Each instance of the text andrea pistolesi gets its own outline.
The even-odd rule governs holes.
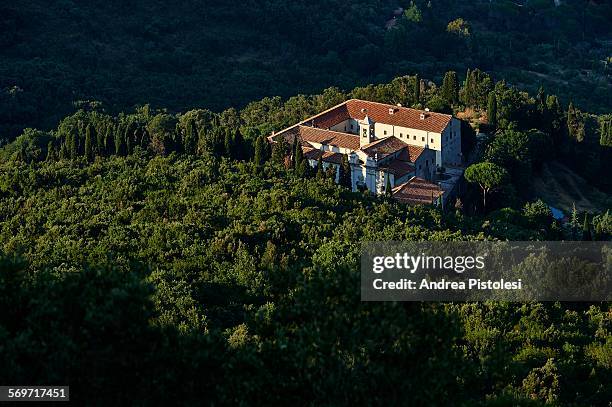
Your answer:
[[[486,256],[435,256],[423,254],[416,256],[405,253],[397,253],[393,256],[377,256],[373,257],[372,271],[376,274],[380,274],[390,270],[407,272],[413,275],[418,272],[434,271],[439,272],[452,272],[456,275],[460,275],[467,271],[475,270],[482,271],[486,268]],[[520,278],[514,281],[496,280],[488,280],[479,278],[457,279],[442,278],[434,279],[425,277],[419,280],[410,275],[411,278],[400,278],[389,282],[379,277],[372,280],[374,290],[481,290],[522,290],[522,282]]]

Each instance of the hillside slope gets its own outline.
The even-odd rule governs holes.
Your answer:
[[[415,73],[437,80],[449,68],[464,72],[467,67],[480,67],[532,91],[542,83],[549,93],[557,93],[566,101],[572,98],[580,106],[596,112],[610,111],[610,73],[604,61],[611,53],[611,8],[608,2],[565,2],[557,8],[552,1],[517,3],[503,0],[470,2],[406,0],[291,2],[252,0],[244,2],[196,1],[167,2],[159,0],[99,1],[88,2],[27,0],[0,5],[0,138],[12,138],[25,127],[53,128],[59,119],[74,110],[73,104],[80,100],[99,100],[113,113],[147,103],[179,111],[197,107],[220,110],[266,96],[316,92],[333,85],[348,89],[371,82],[382,82],[400,74]],[[390,30],[384,28],[397,6],[407,10]],[[458,23],[449,28],[448,23],[462,17],[464,24]]]

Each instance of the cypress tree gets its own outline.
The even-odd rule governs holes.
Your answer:
[[[392,196],[392,188],[390,178],[390,176],[387,172],[386,177],[386,182],[385,191],[385,196],[390,197]]]
[[[197,154],[198,150],[199,136],[199,132],[196,124],[193,120],[190,122],[190,126],[191,138],[189,141],[189,147],[192,154]]]
[[[109,141],[112,137],[114,128],[114,124],[110,123],[107,127],[105,136],[104,137],[104,150],[105,154],[109,154]]]
[[[54,146],[53,141],[49,141],[47,148],[47,152],[46,161],[51,161],[55,159],[55,157]]]
[[[65,151],[65,155],[64,158],[67,159],[71,159],[71,134],[66,134],[64,138],[63,144],[64,146]]]
[[[211,151],[217,156],[224,155],[226,150],[225,145],[225,137],[226,131],[221,127],[218,126],[213,129],[212,134],[211,146],[212,150]]]
[[[64,160],[67,158],[66,145],[64,142],[62,144],[61,142],[59,157],[60,160]]]
[[[299,141],[299,140],[298,136],[294,137],[293,143],[291,149],[292,158],[292,162],[291,164],[293,168],[297,168],[297,167],[300,163],[303,156],[301,153],[301,147]],[[300,155],[299,159],[297,156],[298,152],[299,149],[300,151]]]
[[[487,115],[489,124],[492,128],[494,131],[497,127],[497,102],[495,92],[490,92],[488,96],[488,102]]]
[[[601,121],[600,128],[600,145],[607,147],[612,147],[612,118],[606,118]]]
[[[133,125],[134,124],[130,123],[125,127],[125,132],[123,136],[125,149],[125,154],[127,155],[131,154],[132,150],[132,141],[131,143],[133,132]]]
[[[190,120],[187,124],[187,126],[184,141],[184,149],[187,154],[195,154],[197,145],[197,131],[194,120]]]
[[[462,90],[463,102],[466,106],[470,106],[471,104],[471,93],[472,83],[471,85],[472,75],[471,71],[468,67],[466,75],[463,88]]]
[[[300,145],[296,145],[296,147],[294,155],[294,163],[295,167],[296,175],[300,177],[304,177],[305,175],[307,162],[304,158],[302,149]]]
[[[572,137],[576,136],[575,135],[576,117],[575,109],[572,102],[571,101],[568,107],[567,116],[566,122],[567,120],[568,134]]]
[[[417,73],[414,78],[414,103],[417,104],[420,102],[421,96],[420,97],[421,82],[419,77]]]
[[[351,169],[348,157],[346,154],[343,154],[342,160],[339,171],[339,184],[347,188],[352,189],[352,182]]]
[[[567,127],[569,136],[573,139],[578,142],[582,142],[584,139],[584,126],[580,119],[579,113],[575,108],[572,102],[570,102],[567,113]]]
[[[572,210],[570,218],[570,226],[572,231],[572,235],[573,239],[576,239],[577,230],[579,226],[579,222],[577,210],[575,204],[576,203],[573,203]]]
[[[84,123],[80,120],[79,119],[77,126],[77,134],[79,138],[83,137],[85,132],[85,128]]]
[[[146,129],[146,127],[142,127],[140,128],[140,146],[141,148],[146,149],[150,142],[150,136],[149,136],[148,130]],[[194,153],[197,153],[197,144],[195,148],[195,152]],[[196,137],[196,143],[197,143],[197,137]]]
[[[471,107],[472,106],[478,107],[479,102],[478,101],[478,90],[477,92],[480,77],[479,73],[481,72],[477,69],[471,70],[470,76],[468,92]],[[488,95],[484,95],[485,98]]]
[[[242,134],[241,133],[239,128],[237,128],[234,135],[233,141],[234,147],[234,155],[235,159],[239,160],[243,160],[246,158],[247,152],[246,154],[245,142]]]
[[[591,241],[592,239],[590,230],[590,226],[589,222],[588,215],[586,212],[585,215],[583,225],[583,233],[582,240],[585,241]]]
[[[121,124],[120,126],[119,124],[115,130],[114,135],[115,155],[119,155],[118,156],[122,154],[123,144],[123,139],[121,130]]]
[[[69,148],[70,158],[73,160],[77,158],[78,152],[76,136],[75,134],[70,134],[69,137],[69,142],[68,146]]]
[[[455,71],[447,71],[444,77],[441,91],[441,95],[444,100],[450,105],[457,103],[458,99],[458,85],[457,76]]]
[[[284,137],[280,137],[280,139],[274,144],[272,154],[272,161],[277,164],[284,164],[285,159],[287,151],[287,142]]]
[[[318,159],[317,163],[316,176],[317,179],[322,179],[325,177],[324,168],[323,170],[322,154],[321,154]]]
[[[256,139],[255,145],[254,158],[253,162],[255,166],[258,167],[262,166],[264,163],[265,148],[263,138],[263,136],[261,136]]]
[[[272,155],[272,143],[268,142],[267,138],[266,137],[262,135],[262,136],[264,143],[264,151],[263,149],[264,155],[264,160],[266,161],[270,159]]]
[[[191,120],[187,120],[184,131],[182,134],[182,139],[183,151],[187,154],[191,154],[190,145],[190,141],[193,136],[193,135],[191,127]]]
[[[233,144],[232,135],[230,129],[226,129],[225,131],[224,140],[224,153],[226,157],[231,158],[233,157]]]
[[[97,130],[95,128],[93,129],[96,135],[96,153],[101,156],[104,155],[105,150],[104,145],[104,137],[105,139],[104,132],[104,128],[102,127]]]
[[[91,160],[93,155],[92,146],[92,134],[91,127],[89,124],[86,129],[85,141],[84,154],[86,161],[90,161]]]
[[[601,219],[599,223],[594,224],[594,240],[599,241],[599,240],[603,240],[602,225]]]
[[[131,137],[128,135],[126,135],[125,140],[125,146],[126,154],[128,155],[132,153],[133,152],[132,137]]]

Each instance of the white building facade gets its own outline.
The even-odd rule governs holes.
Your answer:
[[[285,137],[291,144],[297,136],[302,146],[305,156],[314,167],[321,158],[325,167],[333,165],[339,168],[344,154],[348,156],[354,190],[365,189],[377,194],[384,193],[389,178],[392,189],[412,181],[409,188],[402,189],[411,191],[434,180],[437,170],[449,167],[461,168],[463,157],[461,151],[461,121],[449,115],[360,100],[352,99],[314,116],[269,137],[269,142],[274,142],[280,137]]]

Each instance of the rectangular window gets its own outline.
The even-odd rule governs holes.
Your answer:
[[[385,135],[387,135],[387,131],[385,129],[384,134]]]
[[[431,143],[433,144],[434,143],[434,139],[432,137],[431,139]]]
[[[402,137],[403,139],[403,134],[402,133],[399,134],[401,139]]]
[[[422,137],[422,142],[425,142],[425,137]]]
[[[416,134],[414,137],[413,135],[413,140],[415,140],[415,142],[417,138]]]
[[[350,127],[352,130],[354,128],[353,124],[351,124]]]

